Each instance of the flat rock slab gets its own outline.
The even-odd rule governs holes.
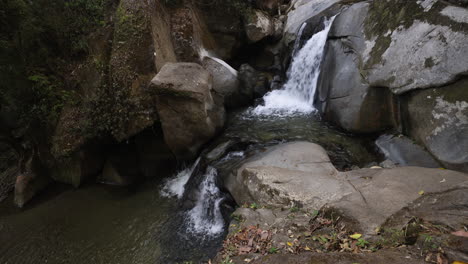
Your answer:
[[[338,172],[331,163],[324,149],[315,144],[307,142],[294,142],[279,145],[271,148],[265,152],[253,157],[237,170],[237,175],[230,177],[227,182],[227,187],[238,204],[245,204],[256,203],[260,206],[283,208],[299,207],[307,210],[320,209],[324,207],[337,210],[357,223],[357,230],[366,234],[372,234],[391,216],[409,205],[420,197],[434,193],[441,193],[465,186],[468,182],[468,175],[463,173],[448,170],[413,167],[402,167],[390,169],[364,169],[345,172]],[[467,211],[466,207],[459,209]]]

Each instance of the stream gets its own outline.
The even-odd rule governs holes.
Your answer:
[[[373,149],[373,139],[354,136],[340,131],[322,121],[312,105],[325,43],[333,18],[325,22],[325,29],[313,36],[295,56],[288,74],[288,80],[282,89],[269,92],[261,103],[254,106],[229,113],[225,131],[206,146],[198,160],[181,168],[178,172],[161,179],[152,180],[136,186],[125,188],[91,184],[75,189],[57,184],[21,210],[13,207],[11,197],[0,204],[0,263],[10,264],[23,263],[126,263],[199,263],[214,257],[222,245],[231,213],[236,205],[221,183],[245,160],[273,145],[291,141],[307,141],[319,144],[326,149],[336,167],[340,170],[346,170],[354,166],[363,166],[378,159]]]

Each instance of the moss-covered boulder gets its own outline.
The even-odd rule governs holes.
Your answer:
[[[372,86],[388,87],[395,93],[400,94],[411,90],[441,86],[454,81],[461,75],[468,71],[468,22],[468,10],[459,6],[451,5],[444,1],[417,1],[394,0],[390,1],[373,1],[370,5],[363,28],[366,37],[365,50],[363,54],[363,70],[367,79]]]

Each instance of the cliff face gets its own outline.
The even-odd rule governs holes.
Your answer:
[[[0,55],[1,65],[0,74],[2,78],[0,118],[2,146],[9,150],[4,152],[8,159],[17,160],[19,173],[30,170],[29,178],[50,179],[79,186],[83,181],[100,173],[104,165],[112,163],[108,161],[108,149],[125,142],[140,142],[140,134],[145,134],[147,130],[153,130],[164,144],[164,137],[157,111],[156,99],[150,88],[150,81],[167,62],[190,62],[201,63],[202,58],[208,54],[227,60],[233,59],[239,50],[250,44],[245,34],[245,18],[258,11],[254,8],[260,7],[265,10],[265,16],[270,19],[268,12],[275,13],[279,5],[268,2],[252,5],[243,1],[188,1],[82,0],[71,3],[60,1],[49,2],[41,1],[5,0],[5,11],[0,18],[2,29]],[[167,146],[156,144],[151,153],[160,153],[163,160],[175,160]],[[15,176],[11,176],[11,170],[4,170],[6,193],[14,184]],[[27,169],[33,156],[35,164],[39,164],[42,170]],[[27,181],[17,182],[17,188],[26,189]],[[135,149],[143,161],[145,154],[138,153]],[[152,173],[158,175],[156,167]]]

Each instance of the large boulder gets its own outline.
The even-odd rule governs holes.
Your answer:
[[[399,0],[397,1],[373,1],[370,5],[369,12],[362,26],[366,36],[366,48],[363,54],[362,69],[366,71],[367,79],[371,86],[388,87],[395,93],[399,94],[416,89],[438,87],[452,82],[468,71],[468,19],[468,9],[451,5],[443,1],[411,1]]]
[[[403,124],[406,132],[418,142],[425,145],[428,150],[440,161],[448,168],[464,171],[468,173],[468,79],[464,79],[452,84],[444,87],[433,89],[427,89],[410,93],[402,101],[403,115]]]
[[[425,194],[442,193],[468,184],[468,175],[454,171],[413,167],[402,167],[391,169],[364,169],[345,172],[338,172],[331,163],[325,151],[318,145],[306,142],[295,142],[280,145],[270,148],[266,152],[253,157],[237,170],[237,174],[230,177],[224,182],[238,204],[245,204],[257,203],[262,206],[290,208],[293,206],[306,209],[324,209],[335,211],[355,223],[355,230],[368,234],[374,234],[376,229],[385,223],[389,217],[398,212]]]
[[[318,104],[327,119],[345,129],[357,133],[367,133],[380,131],[394,126],[393,115],[394,104],[392,94],[388,89],[371,87],[363,78],[361,70],[362,53],[365,46],[363,32],[360,26],[363,22],[368,11],[368,3],[358,3],[343,11],[335,20],[330,31],[320,78],[318,85]]]
[[[224,103],[226,107],[233,107],[237,106],[236,97],[239,97],[239,93],[240,85],[238,78],[238,72],[225,62],[220,59],[213,57],[207,56],[203,58],[202,63],[205,69],[210,72],[213,78],[213,90],[222,95],[224,99]]]
[[[348,186],[342,186],[340,182],[334,177],[339,173],[332,164],[325,150],[318,145],[306,142],[296,142],[277,146],[270,149],[259,157],[256,157],[246,163],[237,170],[237,175],[227,179],[226,186],[235,199],[238,204],[256,202],[263,205],[274,205],[276,206],[301,204],[299,205],[315,208],[319,208],[328,202],[334,199],[333,197],[341,193],[345,192]],[[321,194],[311,194],[310,189],[316,190]],[[309,177],[314,174],[316,177]],[[315,198],[320,196],[320,200]]]
[[[444,1],[383,1],[361,2],[352,5],[338,15],[330,32],[327,48],[318,85],[318,106],[330,121],[349,131],[360,133],[376,132],[384,129],[401,127],[404,133],[423,145],[441,162],[449,168],[466,171],[466,129],[465,92],[466,82],[461,78],[468,70],[468,49],[466,44],[468,40],[468,10]],[[448,104],[442,97],[451,99]]]
[[[252,10],[251,12],[246,14],[244,18],[244,25],[246,34],[249,42],[254,43],[266,38],[267,37],[275,36],[278,31],[281,27],[278,22],[267,14],[261,11],[257,10]]]
[[[165,140],[167,144],[174,154],[180,159],[191,159],[197,156],[199,149],[221,129],[224,123],[224,108],[212,93],[212,78],[209,72],[204,69],[200,65],[193,63],[167,63],[154,78],[152,82],[156,100],[157,109],[160,117]]]

